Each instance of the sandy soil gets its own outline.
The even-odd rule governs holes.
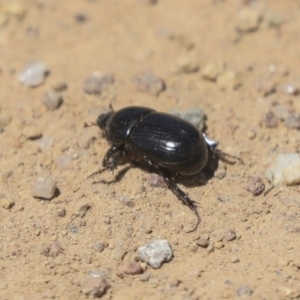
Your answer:
[[[2,0],[0,8],[9,7],[5,22],[0,23],[0,65],[1,69],[0,110],[1,127],[0,142],[1,182],[0,187],[0,299],[85,299],[89,271],[101,270],[111,286],[102,299],[232,299],[239,298],[266,299],[300,299],[299,186],[279,186],[267,193],[256,196],[247,190],[249,177],[260,176],[267,189],[269,185],[264,174],[270,160],[279,153],[297,151],[300,137],[298,130],[288,128],[280,121],[273,126],[265,122],[266,114],[276,105],[288,105],[291,111],[300,112],[300,97],[288,93],[283,84],[300,84],[300,1],[285,0],[253,1],[231,0],[159,0],[155,5],[146,0],[96,0],[84,1],[32,0],[17,2]],[[85,176],[99,168],[103,156],[109,146],[96,127],[83,130],[82,123],[95,121],[98,114],[108,109],[110,102],[117,109],[134,104],[152,107],[160,111],[201,107],[207,115],[206,133],[219,142],[219,148],[228,153],[241,157],[245,163],[221,164],[216,174],[206,185],[179,185],[193,199],[199,202],[202,221],[197,231],[186,233],[196,220],[194,214],[180,203],[169,189],[149,186],[149,172],[134,167],[118,182],[110,184],[95,184]],[[159,269],[145,268],[146,275],[127,275],[122,278],[116,275],[120,263],[137,259],[137,248],[150,241],[161,238],[167,239],[173,250],[174,258]],[[35,61],[43,61],[50,71],[44,82],[35,89],[20,84],[17,77],[26,64]],[[112,75],[115,82],[98,95],[89,95],[82,90],[82,82],[94,71]],[[157,95],[137,90],[131,78],[149,72],[165,80],[166,90]],[[225,89],[219,89],[222,84],[203,79],[202,72],[208,63],[220,65],[222,61],[234,77],[225,82]],[[51,200],[40,200],[33,197],[33,186],[39,177],[54,179],[59,190]],[[67,83],[67,90],[62,92],[63,104],[51,112],[43,104],[44,94],[56,84]],[[247,7],[261,17],[252,32],[238,34],[236,28],[240,12]],[[208,249],[196,244],[200,237],[209,241]],[[97,179],[112,180],[113,175],[106,173]],[[237,236],[232,242],[225,239],[230,233]],[[240,84],[240,88],[232,89],[232,79]],[[54,140],[47,148],[43,137]],[[15,10],[9,6],[16,3]]]

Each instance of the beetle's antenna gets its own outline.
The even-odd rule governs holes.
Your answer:
[[[237,156],[232,155],[224,152],[218,149],[215,149],[213,152],[214,154],[220,158],[220,159],[225,161],[226,162],[230,163],[231,162],[227,159],[229,158],[234,159],[240,161],[243,165],[244,163],[243,159]]]

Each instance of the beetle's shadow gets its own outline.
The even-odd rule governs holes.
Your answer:
[[[208,152],[208,160],[206,166],[198,173],[192,176],[188,176],[178,175],[169,171],[170,174],[176,183],[182,184],[187,187],[194,187],[204,185],[212,178],[214,177],[214,174],[218,168],[220,159],[228,163],[233,163],[225,158],[220,158],[219,155],[215,155],[210,149]],[[158,169],[145,164],[133,161],[130,161],[130,165],[125,167],[116,173],[113,179],[108,181],[104,180],[94,181],[93,184],[100,183],[110,184],[118,182],[123,178],[130,169],[134,168],[138,168],[144,171],[149,174],[154,173],[160,176],[161,175]]]

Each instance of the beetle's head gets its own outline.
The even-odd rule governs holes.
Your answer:
[[[113,111],[110,111],[110,112],[102,114],[99,115],[96,122],[97,126],[102,130],[104,130],[107,122],[110,116],[112,115]]]

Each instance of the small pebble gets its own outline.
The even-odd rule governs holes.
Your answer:
[[[277,128],[279,124],[279,120],[276,118],[275,114],[271,111],[269,111],[265,116],[264,123],[267,128]]]
[[[257,135],[255,131],[254,130],[250,130],[247,135],[248,139],[252,140],[255,139],[256,135]]]
[[[96,269],[97,270],[92,270],[88,271],[88,275],[95,278],[104,277],[105,277],[104,273],[100,270]]]
[[[215,246],[214,242],[210,242],[208,247],[207,248],[207,252],[210,253],[214,251]]]
[[[273,112],[276,117],[277,118],[281,120],[284,120],[290,115],[289,108],[287,105],[282,105],[278,104],[280,105],[275,105],[272,109]]]
[[[300,113],[292,113],[288,115],[285,119],[285,125],[287,128],[294,129],[300,129]]]
[[[28,64],[25,68],[18,76],[18,78],[19,82],[26,86],[31,87],[36,87],[40,85],[44,82],[46,73],[47,73],[47,69],[44,63],[42,62],[33,62],[35,63]]]
[[[61,92],[67,90],[68,86],[67,85],[64,81],[57,81],[53,83],[52,83],[50,87],[50,90],[52,90],[56,92]]]
[[[3,172],[1,176],[3,180],[4,179],[5,180],[9,178],[13,175],[13,171],[11,170]]]
[[[2,4],[1,10],[4,14],[15,17],[20,20],[23,19],[26,13],[26,7],[21,2],[15,1],[9,1],[9,2],[3,5]]]
[[[219,62],[215,63],[210,63],[203,68],[201,72],[202,77],[205,79],[212,81],[216,81],[217,77],[225,71],[225,63],[223,62]]]
[[[100,253],[104,250],[106,245],[103,243],[96,243],[93,245],[93,249],[97,252]]]
[[[139,248],[138,247],[138,252],[140,260],[145,262],[149,265],[154,268],[160,268],[164,262],[168,262],[172,260],[173,254],[172,250],[167,240],[166,240],[160,239],[162,240],[157,240],[150,242]]]
[[[39,177],[34,184],[32,194],[32,196],[36,198],[47,199],[52,199],[54,196],[57,189],[56,184],[56,183],[52,178],[48,177],[44,178],[45,177]]]
[[[124,205],[125,205],[129,207],[134,207],[135,205],[134,201],[128,196],[124,195],[120,195],[122,196],[118,196],[117,199],[118,201]]]
[[[223,90],[234,90],[238,89],[241,85],[241,79],[239,75],[233,71],[227,70],[219,76],[218,76],[217,80],[217,84],[220,89]]]
[[[182,48],[189,51],[193,49],[195,47],[195,43],[194,42],[191,38],[190,36],[183,34],[178,34],[180,35],[176,35],[174,38],[179,44]]]
[[[40,129],[36,126],[26,126],[22,132],[25,137],[29,140],[36,140],[41,138],[42,137],[42,133]]]
[[[197,241],[196,239],[196,244],[201,247],[203,248],[207,248],[209,244],[209,240],[207,238],[203,237],[199,238]]]
[[[61,254],[64,253],[64,249],[61,246],[59,242],[56,241],[49,245],[46,246],[42,249],[41,254],[46,256],[49,257],[56,257]]]
[[[236,291],[236,295],[239,297],[248,297],[252,295],[253,291],[247,286],[241,286],[237,288]]]
[[[236,24],[236,29],[242,32],[251,32],[256,31],[259,27],[259,26],[261,19],[261,15],[256,11],[249,8],[244,8],[246,9],[241,10],[237,17]]]
[[[145,73],[145,74],[138,76],[136,76],[132,78],[132,82],[136,89],[137,90],[143,92],[149,93],[154,95],[157,96],[163,91],[165,90],[166,86],[164,80],[158,77],[151,73]]]
[[[259,176],[250,176],[246,188],[247,191],[251,192],[254,196],[258,196],[259,195],[265,190],[265,186],[262,180]]]
[[[144,274],[139,275],[139,277],[138,277],[141,282],[145,282],[149,281],[149,280],[151,276],[151,274],[147,272],[142,273]]]
[[[161,178],[163,177],[157,174],[153,173],[151,174],[150,174],[148,178],[148,182],[151,187],[157,187],[166,188],[167,186],[163,178]]]
[[[12,116],[9,114],[7,114],[1,113],[0,118],[0,127],[4,127],[8,125],[11,121],[12,120]]]
[[[220,249],[224,247],[224,244],[221,242],[215,242],[214,247],[216,249]]]
[[[86,277],[80,281],[81,292],[86,296],[91,296],[95,298],[99,298],[103,296],[110,287],[110,285],[107,280],[104,276],[95,277],[89,276]]]
[[[121,263],[116,272],[117,276],[123,278],[125,274],[128,275],[134,275],[141,274],[143,273],[143,269],[139,263],[134,261],[126,261],[122,263]]]
[[[178,74],[183,73],[193,73],[198,71],[199,69],[199,65],[195,58],[192,57],[188,55],[186,55],[178,58],[175,64],[171,69],[172,73]]]
[[[272,94],[277,92],[277,83],[272,80],[263,80],[261,83],[260,80],[257,84],[257,91],[263,94],[263,97],[267,97]]]
[[[71,224],[70,227],[69,226],[71,232],[75,234],[78,234],[79,231],[77,226],[73,224]]]
[[[68,147],[65,151],[65,154],[69,156],[70,158],[74,160],[78,158],[79,158],[80,154],[79,148],[76,146],[70,146],[72,147]]]
[[[127,253],[127,250],[122,247],[123,246],[117,245],[113,252],[113,256],[115,260],[120,261],[122,261]]]
[[[5,198],[0,200],[1,202],[1,206],[6,209],[11,209],[15,204],[15,202],[11,200]]]
[[[295,96],[299,94],[300,90],[298,86],[292,83],[286,83],[282,84],[280,88],[281,88],[281,90],[284,94],[291,95]]]
[[[43,152],[44,152],[51,148],[54,143],[54,138],[52,137],[44,137],[40,138],[37,142],[38,149]]]
[[[78,216],[79,214],[80,218],[84,218],[86,216],[87,212],[91,210],[93,208],[88,204],[83,204],[85,205],[81,205],[78,211]]]
[[[77,23],[83,23],[87,20],[87,16],[81,13],[76,13],[78,14],[75,14],[74,18]]]
[[[236,232],[233,230],[229,230],[225,232],[224,236],[224,240],[227,241],[232,241],[236,239]]]
[[[273,12],[268,12],[264,17],[264,18],[266,22],[269,27],[279,28],[282,24],[283,22],[283,18],[279,13]]]
[[[82,88],[85,93],[90,94],[99,94],[108,86],[114,83],[114,79],[113,76],[109,75],[105,75],[99,72],[94,72],[92,75],[85,79],[82,85]]]
[[[271,166],[266,170],[265,175],[269,181],[275,185],[282,184],[291,185],[295,185],[300,183],[300,155],[297,153],[286,153],[282,154],[278,154]]]
[[[63,102],[63,99],[61,93],[56,91],[50,90],[44,95],[43,100],[42,102],[48,111],[53,111],[59,108]]]
[[[187,121],[192,124],[201,131],[202,131],[205,125],[206,115],[204,111],[204,110],[199,107],[192,107],[184,110],[174,109],[170,110],[170,113]]]
[[[64,208],[59,208],[56,213],[57,216],[60,217],[65,217],[66,215],[66,209]]]
[[[58,167],[62,169],[67,167],[71,162],[72,160],[68,155],[64,154],[61,155],[56,158],[56,163]]]
[[[232,257],[231,260],[232,263],[238,263],[240,261],[238,257]]]

